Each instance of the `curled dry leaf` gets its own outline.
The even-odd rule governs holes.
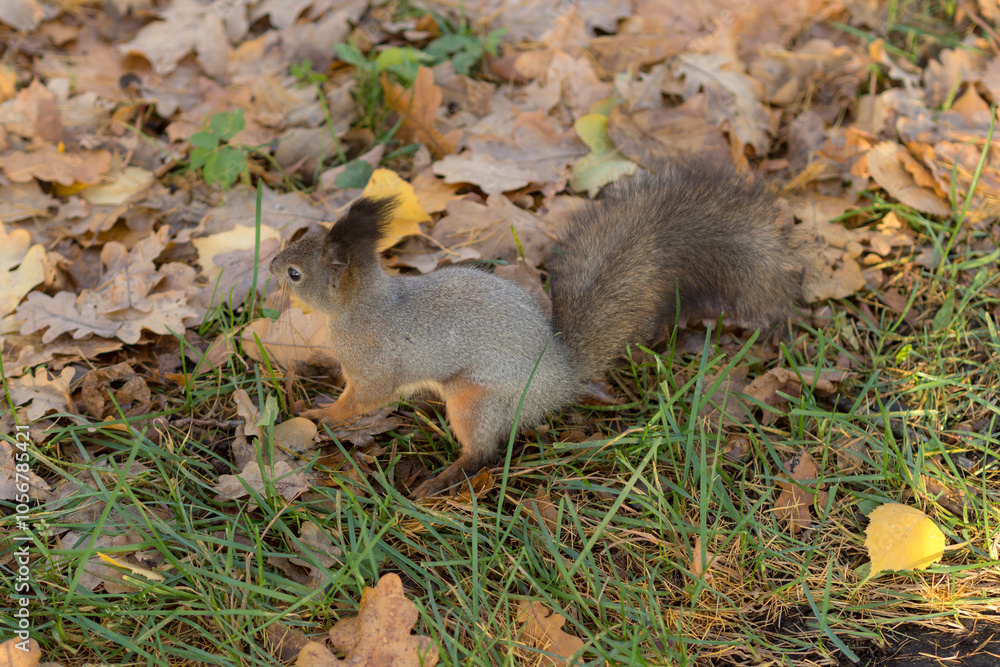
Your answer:
[[[873,179],[892,196],[902,203],[920,211],[939,216],[948,216],[951,212],[951,208],[947,202],[930,188],[919,185],[912,173],[905,168],[902,155],[903,149],[893,142],[885,141],[874,146],[867,154],[867,163]]]
[[[711,580],[712,576],[709,570],[716,559],[716,555],[703,546],[702,536],[698,535],[695,540],[692,552],[692,558],[690,566],[691,573],[698,577],[704,577],[706,582]]]
[[[801,453],[784,464],[785,472],[780,474],[778,484],[782,490],[777,499],[774,507],[776,515],[787,522],[793,535],[800,529],[809,527],[814,522],[809,508],[815,503],[825,507],[827,500],[827,493],[816,488],[819,471],[814,461],[808,453]]]
[[[393,573],[383,575],[374,588],[365,588],[362,594],[358,616],[341,619],[330,631],[330,638],[333,645],[346,656],[343,660],[337,658],[323,644],[312,642],[304,647],[296,661],[297,667],[333,667],[341,665],[373,667],[432,667],[438,663],[438,650],[429,637],[410,634],[419,617],[417,607],[405,597],[400,577]]]
[[[537,664],[549,667],[569,667],[573,664],[572,657],[580,652],[584,644],[582,640],[567,633],[562,629],[567,619],[562,615],[551,610],[543,602],[523,600],[520,605],[516,621],[523,624],[521,639],[527,645],[553,655],[540,655]]]
[[[262,433],[258,426],[260,419],[260,412],[246,391],[242,389],[238,389],[234,391],[233,398],[236,405],[237,413],[240,417],[244,419],[244,425],[243,430],[246,435],[261,438],[263,437]]]
[[[294,454],[299,454],[315,446],[314,441],[318,431],[316,425],[309,420],[302,417],[296,417],[274,426],[273,437],[275,445]]]
[[[81,380],[82,398],[88,413],[95,418],[102,419],[110,413],[117,414],[117,405],[126,411],[132,403],[147,405],[152,401],[151,393],[144,378],[134,372],[129,364],[121,363],[109,367],[97,368],[86,373]],[[114,397],[114,402],[108,399],[109,394]]]
[[[922,570],[942,559],[946,539],[941,531],[927,515],[918,509],[897,503],[887,503],[873,510],[869,516],[870,522],[866,532],[865,546],[868,550],[871,563],[870,576],[885,570]]]

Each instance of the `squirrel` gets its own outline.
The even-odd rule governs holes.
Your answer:
[[[347,386],[332,406],[303,412],[304,417],[330,424],[344,422],[419,390],[432,390],[443,398],[451,428],[463,448],[458,460],[411,492],[418,500],[455,487],[498,460],[512,428],[524,393],[518,426],[529,429],[582,394],[589,381],[611,368],[631,344],[648,342],[681,319],[724,315],[755,328],[769,328],[790,314],[800,300],[808,263],[802,258],[803,236],[785,217],[773,191],[756,176],[695,157],[646,169],[605,189],[601,198],[572,213],[548,262],[553,310],[551,318],[526,290],[478,266],[454,264],[423,275],[391,276],[382,269],[378,245],[397,203],[394,198],[358,198],[328,233],[307,234],[276,255],[269,271],[299,299],[328,318],[333,350],[340,361]]]

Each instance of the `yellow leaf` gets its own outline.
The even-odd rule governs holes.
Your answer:
[[[419,202],[412,185],[404,181],[393,171],[386,169],[375,169],[372,174],[368,183],[362,192],[362,196],[375,198],[396,197],[399,203],[395,210],[386,236],[380,244],[379,251],[385,250],[399,242],[403,237],[422,234],[418,223],[430,221],[430,217]]]
[[[871,576],[885,570],[922,570],[942,559],[945,542],[945,536],[929,517],[918,509],[895,503],[889,503],[876,508],[869,516],[870,522],[866,532],[865,546],[868,550],[871,561]]]
[[[574,128],[582,141],[590,148],[591,152],[575,163],[572,167],[571,186],[578,191],[587,191],[592,195],[596,194],[600,187],[616,180],[622,176],[634,173],[639,165],[623,156],[608,134],[608,116],[596,113],[583,115],[575,121]]]
[[[88,187],[88,184],[77,181],[69,185],[65,185],[58,183],[54,183],[54,190],[57,195],[63,197],[68,197],[79,193]]]
[[[199,264],[203,267],[203,273],[212,281],[216,280],[223,271],[223,267],[217,264],[214,259],[217,255],[238,250],[250,249],[254,248],[256,241],[256,227],[236,224],[232,229],[212,235],[192,239],[191,242],[197,252]],[[261,242],[271,239],[280,240],[278,231],[266,225],[261,225]]]
[[[163,575],[155,571],[117,559],[100,552],[96,553],[100,560],[110,565],[125,569],[136,575],[141,576],[150,581],[158,582],[166,580]]]
[[[31,233],[22,229],[13,229],[8,233],[0,221],[0,318],[13,312],[26,294],[39,284],[45,281],[48,263],[46,251],[40,244],[31,245]]]

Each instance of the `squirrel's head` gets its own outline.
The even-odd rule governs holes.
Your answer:
[[[367,276],[382,276],[378,253],[378,245],[398,203],[395,198],[361,198],[355,201],[345,216],[338,221],[327,234],[313,233],[302,237],[274,257],[269,267],[280,285],[287,286],[295,296],[315,310],[329,313],[339,310],[344,299],[349,298],[354,287]]]

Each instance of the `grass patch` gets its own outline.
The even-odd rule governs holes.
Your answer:
[[[615,375],[624,394],[637,399],[624,408],[575,408],[521,439],[501,499],[495,488],[470,499],[413,504],[398,489],[402,466],[419,456],[433,469],[444,461],[436,443],[446,428],[429,408],[376,443],[383,451],[352,476],[330,461],[361,450],[334,444],[310,455],[308,466],[325,481],[289,504],[272,481],[248,500],[218,500],[212,488],[221,473],[232,473],[233,390],[243,388],[259,401],[288,387],[263,370],[234,365],[167,392],[167,425],[191,416],[216,426],[167,426],[162,432],[131,418],[97,429],[78,418],[56,428],[34,454],[33,470],[61,488],[63,500],[34,510],[35,628],[54,657],[67,663],[274,664],[262,634],[275,621],[315,635],[356,610],[362,588],[386,572],[396,571],[421,610],[417,631],[437,641],[445,665],[533,664],[539,651],[523,645],[515,619],[521,600],[539,600],[568,618],[564,629],[586,642],[581,664],[803,664],[836,664],[845,647],[861,657],[901,623],[943,624],[989,618],[1000,601],[1000,569],[997,564],[1000,489],[998,384],[997,275],[984,267],[957,275],[922,271],[913,306],[920,326],[912,327],[876,300],[841,309],[823,327],[802,329],[784,341],[781,358],[764,364],[771,341],[743,345],[726,334],[707,335],[699,353],[681,352],[682,338],[659,355],[638,351],[633,364]],[[927,573],[888,574],[863,584],[865,513],[888,500],[916,506],[931,515],[955,547]],[[727,373],[744,364],[754,376],[776,365],[805,376],[853,358],[853,375],[833,394],[804,389],[773,405],[726,401],[725,408],[748,416],[717,429]],[[774,512],[782,463],[803,451],[817,462],[828,501],[810,508],[814,524],[795,533]],[[126,576],[124,592],[94,583],[90,558],[138,550],[140,562],[164,574],[162,583]],[[329,566],[301,549],[302,525],[313,521],[341,552]],[[323,585],[307,586],[285,571],[292,557],[318,572]],[[265,465],[275,454],[267,427],[255,455]],[[742,458],[726,457],[736,437],[748,443]],[[563,443],[563,435],[581,432],[600,439]]]

